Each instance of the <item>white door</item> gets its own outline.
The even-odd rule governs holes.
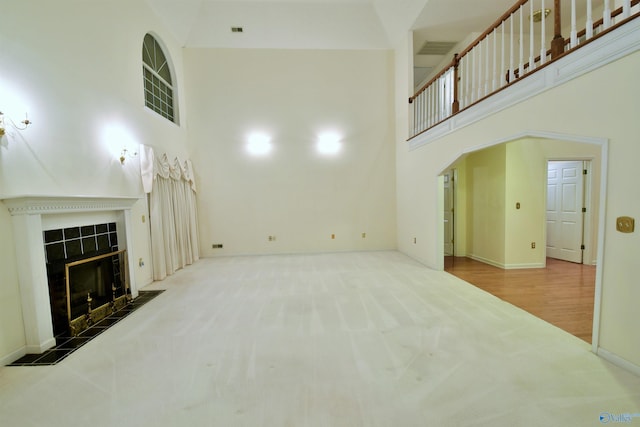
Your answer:
[[[444,255],[447,256],[454,255],[453,244],[454,233],[453,230],[453,198],[454,186],[453,171],[452,171],[444,175]]]
[[[583,161],[548,161],[547,201],[547,256],[553,258],[574,262],[582,263],[583,227],[584,215],[583,211],[584,189]]]

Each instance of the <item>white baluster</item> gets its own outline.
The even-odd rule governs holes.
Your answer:
[[[534,48],[534,23],[533,19],[534,9],[534,1],[530,0],[529,4],[530,4],[529,22],[530,28],[530,42],[529,51],[530,55],[529,60],[529,72],[533,71],[535,67]]]
[[[500,85],[501,87],[506,84],[505,61],[505,47],[506,43],[505,42],[505,25],[504,20],[501,24],[501,60],[499,73],[500,79]]]
[[[592,3],[591,5],[591,0],[587,0],[587,21],[585,25],[587,26],[587,40],[589,40],[592,36],[593,38],[593,17],[591,13]]]
[[[418,133],[419,124],[420,120],[420,95],[418,95],[413,101],[413,133],[414,135]]]
[[[513,82],[515,80],[514,65],[514,38],[513,19],[513,14],[509,17],[510,21],[510,39],[509,62],[509,82]]]
[[[476,45],[475,49],[477,49],[477,57],[478,61],[477,66],[478,71],[477,90],[477,99],[479,99],[483,97],[482,88],[483,90],[483,85],[482,62],[482,42],[481,42]]]
[[[490,49],[489,36],[488,34],[485,40],[485,85],[484,83],[485,90],[484,88],[485,95],[489,94],[490,90],[489,89],[490,76],[489,71],[490,67],[489,66],[489,57]]]
[[[466,103],[466,107],[472,103],[472,91],[473,67],[473,63],[471,53],[469,51],[465,57],[466,63],[466,91],[465,95]]]
[[[473,104],[476,98],[476,89],[475,89],[477,74],[477,70],[476,63],[477,65],[476,56],[476,49],[472,48],[469,53],[471,57],[471,72],[472,70],[470,85],[470,104]]]
[[[605,30],[611,26],[611,17],[610,0],[604,0],[603,21],[603,29]]]
[[[524,5],[521,5],[520,7],[519,26],[520,24],[519,33],[519,75],[520,77],[524,75],[524,42],[523,44],[524,30],[523,21]]]
[[[540,57],[541,65],[546,63],[546,17],[544,12],[545,10],[545,0],[541,0],[541,8],[542,12],[541,19],[541,48]]]
[[[430,87],[430,93],[429,114],[429,121],[428,126],[431,127],[435,122],[436,117],[435,98],[436,98],[435,89],[433,83]]]
[[[411,104],[413,107],[413,133],[415,136],[418,132],[418,104],[420,96],[419,94],[413,101],[413,104]]]
[[[422,91],[420,95],[420,132],[421,132],[426,129],[425,123],[426,123],[427,108],[426,103],[426,91]]]
[[[441,86],[440,88],[441,82],[441,78],[438,78],[434,83],[434,120],[433,124],[437,124],[441,117]]]
[[[441,81],[441,77],[434,82],[435,99],[434,118],[434,125],[441,120],[442,110],[442,100]]]
[[[630,17],[631,13],[631,0],[624,0],[623,3],[623,19]]]
[[[428,128],[429,123],[430,105],[430,95],[431,87],[429,86],[425,91],[424,115],[424,119],[423,128],[424,129]]]
[[[463,57],[464,63],[464,81],[465,81],[463,98],[465,107],[470,104],[470,76],[471,72],[470,63],[470,58],[469,53]]]
[[[459,88],[458,96],[459,100],[459,108],[462,109],[467,105],[466,99],[467,71],[467,57],[463,56],[460,60],[459,65],[459,72],[458,76],[460,81]]]
[[[571,0],[571,33],[570,31],[571,37],[571,43],[570,45],[572,49],[578,45],[577,33],[576,16],[576,9],[575,0]]]
[[[498,89],[498,84],[497,77],[499,72],[497,68],[497,28],[494,28],[493,33],[493,67],[492,86],[492,90],[494,91]]]

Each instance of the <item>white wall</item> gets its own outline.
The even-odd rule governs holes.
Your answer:
[[[27,112],[33,124],[21,132],[9,125],[5,136],[0,139],[0,199],[20,195],[55,195],[142,196],[138,158],[129,159],[123,167],[118,160],[122,147],[136,152],[140,143],[152,145],[171,154],[186,157],[186,128],[168,122],[144,107],[141,53],[143,36],[151,30],[166,44],[175,65],[182,120],[186,119],[182,86],[183,79],[181,50],[157,21],[143,0],[116,0],[105,2],[23,0],[3,3],[0,42],[2,57],[0,64],[0,110],[18,124]],[[2,246],[0,260],[0,361],[24,347],[24,339],[11,219],[6,207],[0,203],[0,239]],[[133,207],[135,241],[133,247],[135,259],[144,258],[145,267],[132,266],[139,287],[151,281],[147,222],[142,222],[146,204],[144,199]]]
[[[640,53],[634,53],[546,92],[515,105],[412,151],[400,139],[397,146],[398,182],[398,243],[400,250],[430,266],[440,267],[439,253],[436,243],[420,244],[421,240],[435,242],[441,227],[437,212],[428,201],[437,201],[437,175],[465,151],[479,148],[527,130],[593,137],[609,138],[605,230],[604,250],[602,292],[603,290],[599,343],[602,348],[636,365],[640,366],[640,342],[637,338],[637,331],[640,326],[640,313],[637,309],[640,293],[635,265],[640,242],[640,232],[625,234],[615,231],[615,217],[625,215],[638,218],[640,214],[640,200],[635,173],[640,152],[637,136],[640,132],[640,122],[636,117],[640,107],[640,86],[634,76],[640,65]],[[419,245],[409,243],[416,234]]]
[[[391,51],[378,50],[360,51],[216,49],[186,49],[185,68],[189,105],[189,140],[199,191],[198,195],[201,248],[203,256],[217,255],[395,249],[395,159],[393,109],[393,59]],[[335,156],[322,156],[316,152],[315,145],[319,134],[329,131],[337,132],[341,136],[342,150]],[[251,156],[245,149],[249,135],[254,132],[262,132],[270,137],[273,151],[264,157]],[[224,249],[212,249],[212,244],[224,244]],[[276,240],[270,242],[267,236],[275,236]]]

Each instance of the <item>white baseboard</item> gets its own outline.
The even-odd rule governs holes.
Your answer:
[[[26,353],[27,355],[26,347],[21,347],[21,348],[6,355],[1,358],[0,359],[0,365],[2,366],[10,364],[24,356]]]
[[[640,376],[640,366],[634,364],[621,357],[602,348],[598,348],[597,355],[617,366],[630,372],[636,375]]]
[[[525,263],[521,264],[505,264],[505,269],[527,269],[540,268],[544,268],[546,267],[545,263]]]
[[[38,345],[26,345],[25,349],[27,353],[35,354],[39,354],[44,352],[56,346],[56,341],[54,337],[53,337]]]
[[[505,269],[505,264],[489,259],[479,256],[472,254],[466,256],[468,257],[476,261],[477,261],[497,267],[503,269]]]

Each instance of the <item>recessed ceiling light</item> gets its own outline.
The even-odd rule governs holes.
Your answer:
[[[231,27],[231,32],[236,33],[242,33],[243,31],[243,27]]]

